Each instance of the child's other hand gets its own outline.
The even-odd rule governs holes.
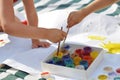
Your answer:
[[[43,42],[42,40],[42,42],[36,39],[32,39],[32,48],[37,48],[41,47],[46,48],[50,47],[50,43],[46,42]]]
[[[86,13],[84,9],[81,10],[77,11],[75,11],[71,12],[68,17],[67,22],[68,23],[67,28],[70,28],[75,25],[82,21],[86,16],[87,15],[87,11]]]
[[[48,35],[47,34],[47,39],[55,43],[63,40],[66,36],[67,35],[66,32],[62,31],[58,29],[48,29],[47,33]]]

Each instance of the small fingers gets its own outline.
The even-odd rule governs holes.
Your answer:
[[[50,45],[50,43],[45,43],[43,46],[43,47],[48,48]]]
[[[39,42],[41,43],[32,45],[33,50],[35,48],[43,47],[44,48],[48,48],[50,45],[50,43],[46,42]]]
[[[68,28],[70,28],[76,24],[71,20],[68,24],[67,27]]]
[[[41,45],[40,43],[38,47],[48,48],[50,45],[50,43],[46,42],[42,42]]]
[[[36,45],[32,45],[32,49],[37,48],[39,47]]]
[[[75,25],[75,22],[74,17],[76,16],[74,16],[76,12],[77,11],[74,11],[70,13],[67,20],[67,25],[68,23],[67,28],[70,28]]]

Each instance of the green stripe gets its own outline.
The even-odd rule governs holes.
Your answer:
[[[47,5],[42,5],[44,6],[40,6],[36,7],[36,11],[40,11],[44,9],[45,8],[47,8]]]
[[[50,0],[44,5],[48,5],[53,4],[61,0]]]
[[[120,14],[120,7],[118,7],[115,12],[114,12],[111,14],[106,14],[110,16],[115,16]]]
[[[34,0],[34,3],[40,2],[42,0]]]
[[[53,9],[55,10],[59,9],[63,9],[67,8],[73,4],[76,3],[80,2],[82,0],[72,0],[74,1],[70,1],[69,3],[59,5],[56,9]],[[53,11],[53,10],[52,10],[52,11]]]
[[[120,2],[115,3],[119,6],[120,6]]]
[[[46,4],[36,7],[36,10],[39,11],[44,10],[42,9],[49,8],[47,7],[51,4],[54,4],[59,1],[61,0],[49,0]]]
[[[64,9],[72,5],[73,4],[63,4],[59,6],[55,9],[54,10],[60,9]]]
[[[92,2],[94,1],[92,0],[90,0],[88,3],[84,4],[77,8],[77,10],[81,10],[80,9],[85,7]]]
[[[7,69],[0,69],[0,72],[6,72]]]
[[[17,78],[17,77],[11,74],[6,77],[0,80],[16,80]]]
[[[82,0],[73,0],[72,3],[77,3],[81,1]]]
[[[19,71],[15,73],[15,76],[19,77],[23,79],[28,75],[30,75],[28,73],[20,70]]]
[[[19,12],[24,10],[24,8],[22,7],[20,7],[17,9]]]

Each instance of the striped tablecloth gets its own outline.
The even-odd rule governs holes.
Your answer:
[[[34,0],[35,5],[37,12],[41,13],[51,11],[64,9],[65,10],[80,10],[82,8],[86,6],[93,1],[95,0]],[[98,11],[95,13],[106,14],[112,16],[119,16],[120,12],[120,2],[116,3],[114,3],[114,4],[108,7]],[[15,8],[20,12],[24,12],[24,8],[22,3],[21,0],[15,3]]]
[[[19,70],[13,68],[7,65],[3,64],[1,65],[0,66],[0,80],[41,80],[41,78],[38,78],[29,74],[29,73]]]

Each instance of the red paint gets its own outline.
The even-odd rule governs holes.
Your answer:
[[[42,72],[41,75],[45,75],[50,73],[49,72]]]
[[[117,68],[116,71],[118,73],[120,73],[120,68]]]
[[[25,20],[20,23],[27,25],[27,21]]]
[[[75,52],[75,54],[79,55],[80,58],[81,56],[81,59],[84,53],[85,52],[81,49],[76,49]]]

